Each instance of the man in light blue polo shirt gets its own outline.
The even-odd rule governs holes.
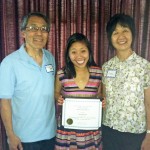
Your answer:
[[[55,68],[55,61],[53,55],[48,51],[44,48],[47,42],[50,28],[49,21],[47,17],[41,13],[37,12],[33,12],[23,17],[21,27],[22,35],[25,41],[23,45],[19,49],[5,57],[0,66],[0,84],[1,112],[2,119],[5,127],[8,139],[9,149],[12,150],[53,150],[54,148],[55,135],[56,131],[55,113],[54,90]]]

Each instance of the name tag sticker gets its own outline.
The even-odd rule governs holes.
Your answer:
[[[115,78],[116,76],[116,72],[118,71],[114,70],[108,70],[107,75],[107,77],[111,78]]]
[[[50,64],[49,64],[45,66],[47,73],[55,71],[54,70],[54,69],[52,65]]]

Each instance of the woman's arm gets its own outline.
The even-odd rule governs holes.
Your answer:
[[[144,140],[143,141],[141,148],[141,150],[150,150],[150,86],[149,88],[144,90],[145,103],[146,115],[147,130],[147,132]]]
[[[58,105],[62,105],[64,100],[61,94],[61,90],[62,86],[60,80],[59,81],[59,77],[60,76],[56,75],[55,84],[55,99]]]

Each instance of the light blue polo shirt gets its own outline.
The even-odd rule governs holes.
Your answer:
[[[22,45],[19,50],[16,51],[4,58],[5,59],[1,62],[0,71],[0,98],[11,99],[12,108],[12,112],[13,128],[16,135],[20,138],[22,142],[33,142],[52,138],[55,136],[56,132],[55,110],[54,93],[55,66],[55,62],[54,58],[50,52],[44,49],[43,50],[43,62],[41,67],[33,60],[33,58],[28,55],[24,48],[24,45]]]

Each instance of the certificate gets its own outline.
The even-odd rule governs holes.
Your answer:
[[[63,105],[62,114],[62,126],[63,124],[64,128],[73,129],[90,130],[95,130],[101,127],[102,109],[102,103],[100,100],[100,99],[78,98],[66,98],[64,101]]]

